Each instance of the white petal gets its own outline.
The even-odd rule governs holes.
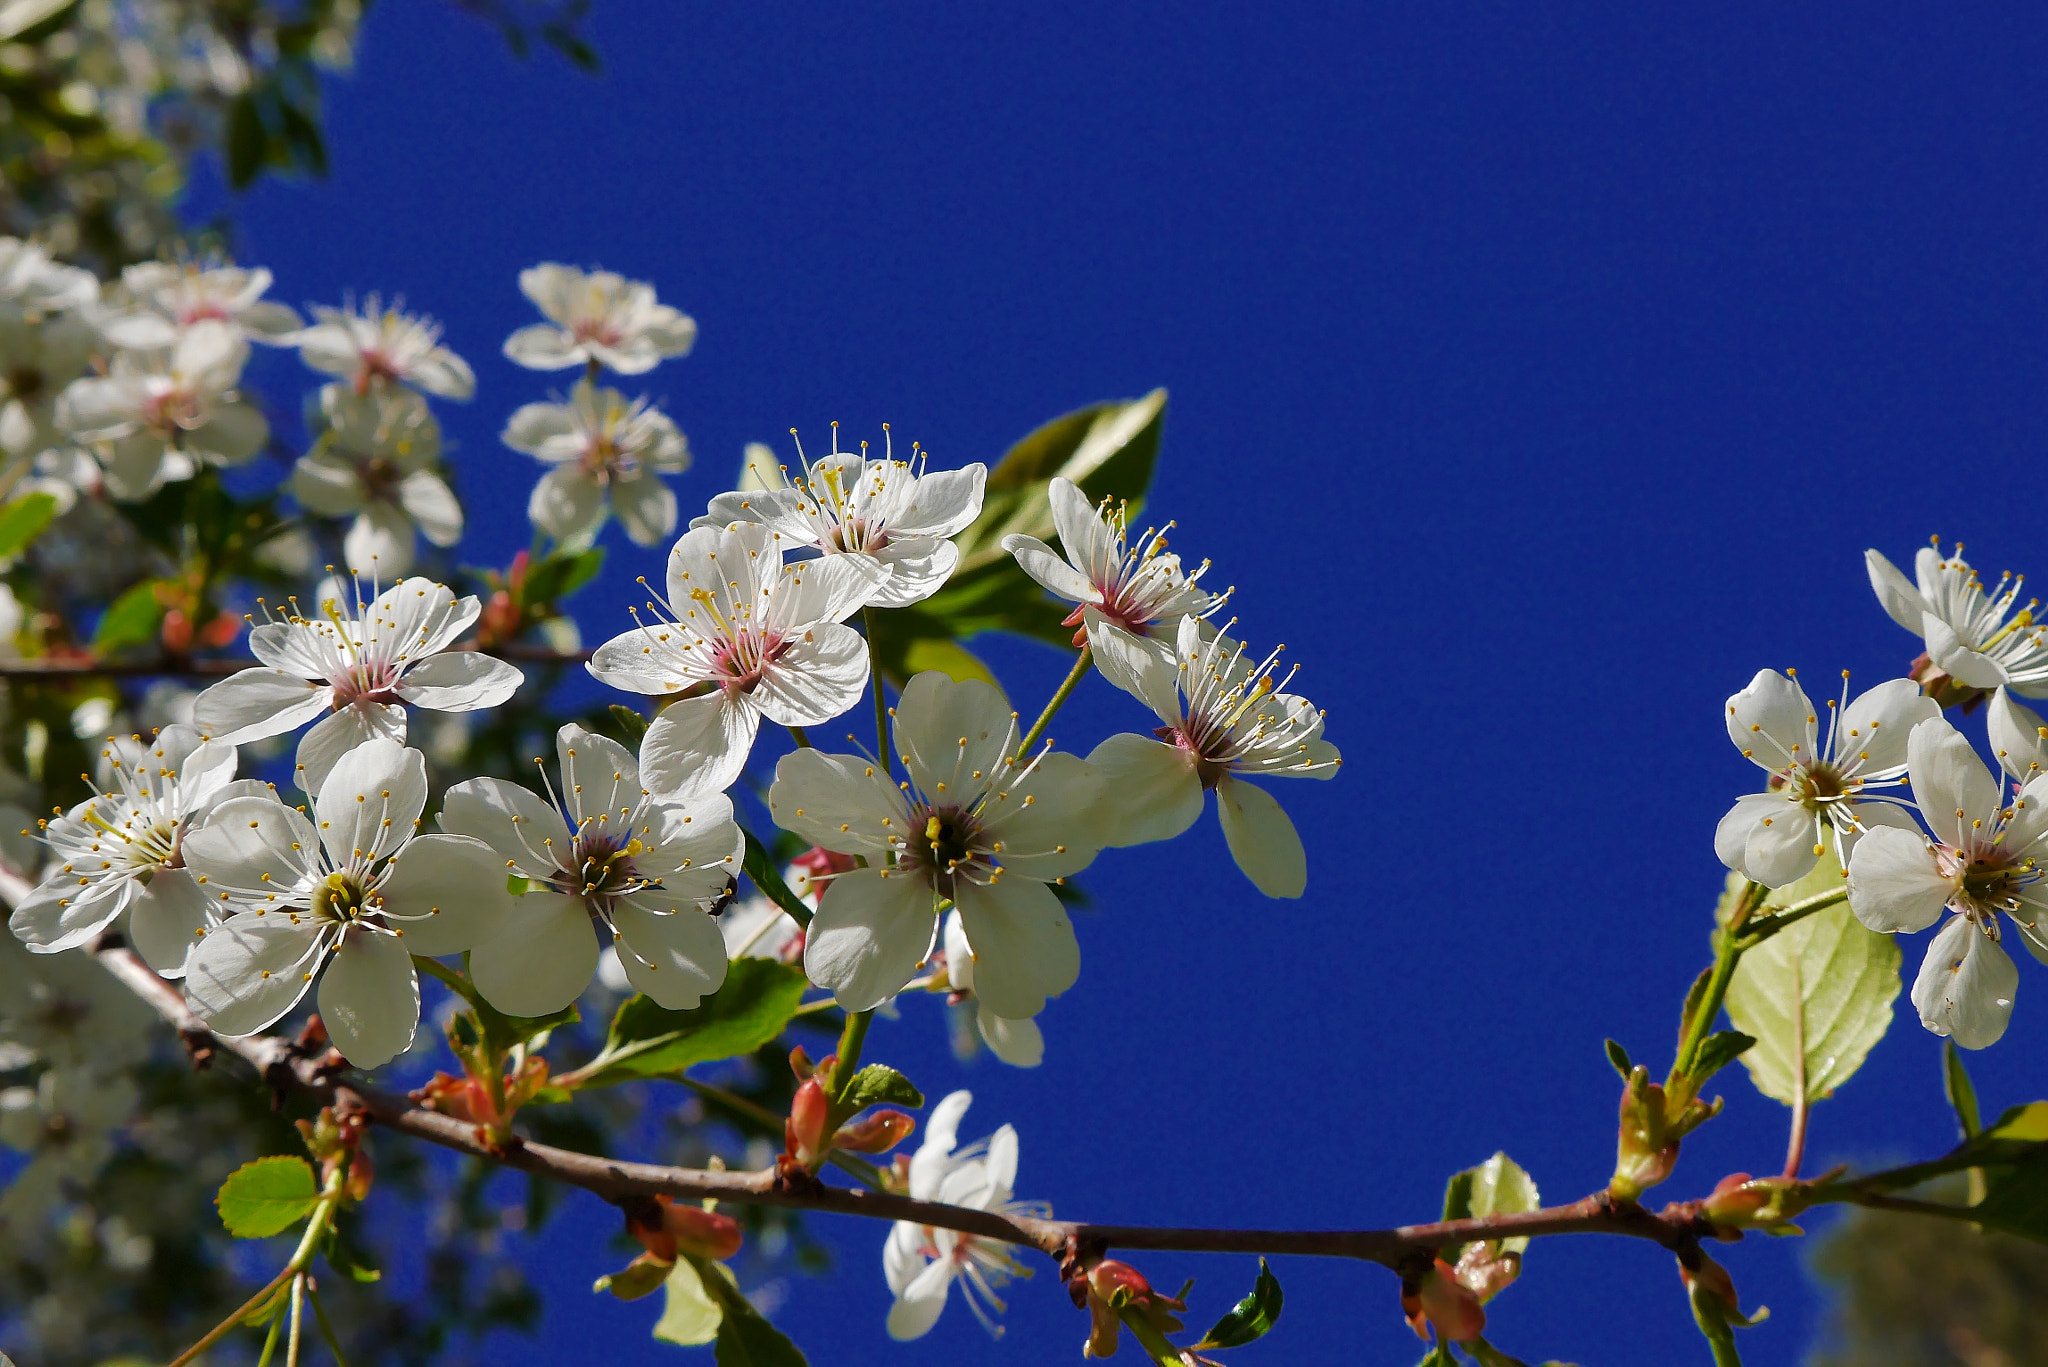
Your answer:
[[[328,710],[333,692],[323,681],[315,683],[277,669],[251,667],[208,687],[194,701],[193,724],[202,734],[229,743],[238,744],[290,731]]]
[[[531,403],[516,409],[500,438],[511,448],[545,459],[572,458],[569,443],[561,439],[578,437],[580,430],[575,405],[556,403]]]
[[[1939,1035],[1950,1036],[1963,1048],[1982,1049],[1997,1041],[2006,1029],[2018,983],[2017,967],[2003,949],[1963,916],[1955,916],[1934,936],[1910,996],[1926,1028]]]
[[[1846,763],[1860,761],[1859,774],[1865,778],[1901,768],[1907,761],[1907,743],[1912,729],[1923,721],[1939,716],[1941,708],[1909,679],[1897,679],[1876,686],[1849,702],[1835,730],[1835,756]]]
[[[1173,641],[1141,638],[1107,621],[1091,608],[1084,613],[1094,665],[1108,681],[1149,707],[1167,725],[1178,725],[1183,718],[1179,686],[1180,664]]]
[[[534,324],[520,329],[511,335],[504,345],[504,355],[525,368],[540,370],[557,370],[580,364],[583,359],[583,350],[567,330],[543,324]]]
[[[289,1012],[310,986],[316,936],[309,922],[297,927],[280,914],[261,915],[253,911],[238,913],[208,932],[187,958],[186,994],[195,1011],[218,1033],[231,1037],[247,1036],[268,1027]]]
[[[486,841],[501,860],[514,862],[525,877],[546,877],[556,869],[546,856],[549,846],[567,852],[571,834],[558,810],[528,789],[497,778],[483,777],[468,780],[447,790],[437,821],[443,831]]]
[[[1050,592],[1070,602],[1099,603],[1101,596],[1088,579],[1037,538],[1021,534],[1009,534],[1002,539],[1003,549],[1009,552],[1028,576]]]
[[[1046,885],[1026,878],[1004,877],[989,886],[961,885],[955,890],[963,926],[972,947],[976,996],[994,1012],[1009,1019],[1028,1019],[1037,1015],[1048,997],[1062,993],[1079,979],[1080,951],[1064,906]]]
[[[477,651],[450,651],[434,655],[407,670],[396,692],[408,703],[435,710],[458,712],[498,706],[511,698],[524,681],[523,673],[507,662]]]
[[[458,598],[445,586],[421,577],[412,577],[391,586],[378,596],[363,615],[371,625],[370,639],[399,661],[420,661],[444,650],[469,629],[479,617],[482,605],[474,595]]]
[[[53,953],[85,945],[114,923],[133,899],[139,888],[133,878],[107,878],[88,884],[58,867],[13,911],[8,924],[15,938],[38,953]]]
[[[1741,692],[1728,698],[1724,711],[1728,735],[1738,749],[1766,770],[1778,770],[1793,762],[1809,764],[1819,759],[1816,749],[1817,717],[1807,696],[1796,682],[1775,670],[1760,670]]]
[[[827,754],[812,748],[794,750],[779,761],[767,800],[775,823],[818,846],[844,853],[883,856],[891,850],[891,839],[907,825],[909,811],[899,792],[868,760],[857,756]]]
[[[1042,1031],[1035,1020],[1011,1020],[996,1015],[982,1003],[977,1010],[977,1029],[984,1042],[999,1060],[1014,1067],[1027,1068],[1039,1067],[1043,1060],[1044,1046]]]
[[[1919,931],[1934,923],[1954,889],[1951,881],[1940,874],[1929,842],[1918,832],[1875,826],[1857,840],[1849,860],[1847,885],[1850,908],[1867,928],[1880,932]]]
[[[653,796],[666,801],[685,801],[723,791],[737,779],[751,750],[759,724],[757,711],[716,692],[704,697],[680,700],[665,707],[650,725],[642,741],[640,757],[643,782]]]
[[[344,667],[342,657],[331,639],[312,625],[303,626],[279,622],[268,622],[253,628],[249,634],[250,650],[262,664],[309,681],[324,681]]]
[[[887,1320],[887,1331],[892,1339],[899,1341],[915,1340],[929,1332],[943,1310],[954,1271],[951,1261],[943,1260],[930,1263],[911,1282],[890,1309]]]
[[[636,479],[619,481],[612,486],[613,510],[631,540],[642,546],[654,546],[672,533],[678,519],[678,505],[676,495],[670,487],[652,474]]]
[[[789,632],[817,623],[839,623],[868,603],[889,572],[880,562],[866,555],[830,555],[785,566],[777,579],[767,579],[774,589],[770,613],[774,624]]]
[[[1219,815],[1229,849],[1241,869],[1260,891],[1270,897],[1297,898],[1305,891],[1306,871],[1305,852],[1296,829],[1277,802],[1261,788],[1228,776],[1216,788]]]
[[[500,927],[471,950],[469,961],[472,979],[478,991],[498,1010],[514,1016],[543,1016],[568,1006],[588,987],[597,967],[599,946],[590,918],[581,900],[549,891],[515,898]]]
[[[1870,572],[1870,584],[1878,596],[1878,601],[1897,623],[1915,635],[1921,631],[1921,613],[1927,612],[1927,602],[1909,578],[1877,551],[1864,551],[1864,568]]]
[[[437,475],[423,470],[405,476],[399,485],[398,500],[405,514],[417,523],[422,534],[434,545],[443,547],[452,546],[460,540],[464,524],[462,508],[449,486]]]
[[[360,510],[366,501],[364,485],[353,464],[323,456],[308,456],[297,461],[292,475],[291,492],[301,505],[309,511],[322,516],[340,516]]]
[[[1062,548],[1071,564],[1092,580],[1100,580],[1102,570],[1115,562],[1115,535],[1097,511],[1097,506],[1079,486],[1064,477],[1055,477],[1049,484],[1048,495]]]
[[[1935,665],[1959,681],[1973,687],[1991,689],[2009,682],[2004,668],[1995,661],[1963,643],[1954,627],[1930,611],[1922,614],[1923,630],[1930,658]]]
[[[1098,810],[1107,799],[1101,776],[1081,758],[1060,751],[1041,755],[1025,778],[1013,780],[996,792],[983,807],[984,829],[1002,845],[998,855],[1006,872],[1040,882],[1077,873],[1093,861],[1106,831]]]
[[[1988,821],[1999,808],[1999,786],[1964,737],[1947,722],[1939,717],[1919,723],[1909,735],[1908,749],[1911,786],[1919,808],[1936,836],[1951,847],[1962,848],[1974,821]]]
[[[319,838],[306,818],[271,795],[266,797],[235,797],[222,802],[213,810],[205,827],[188,833],[180,845],[184,862],[210,895],[227,890],[256,897],[289,891],[309,881],[319,865]]]
[[[1110,736],[1088,755],[1088,764],[1101,775],[1105,785],[1104,799],[1096,810],[1102,826],[1097,838],[1109,845],[1121,847],[1172,839],[1186,831],[1201,814],[1204,794],[1189,751],[1132,733]]]
[[[245,463],[261,452],[269,437],[269,426],[262,413],[249,405],[237,402],[219,405],[208,421],[186,435],[186,448],[194,453],[207,455],[224,464],[237,465]]]
[[[389,925],[403,932],[402,942],[409,953],[434,958],[466,951],[496,932],[512,909],[513,898],[507,888],[503,859],[485,842],[455,835],[420,835],[409,840],[393,860],[379,889]]]
[[[130,911],[129,934],[139,955],[157,972],[171,978],[183,977],[188,954],[199,941],[199,933],[213,924],[209,901],[190,873],[184,868],[159,868],[133,902]]]
[[[1728,868],[1740,872],[1745,871],[1745,852],[1751,830],[1767,817],[1776,819],[1794,811],[1794,805],[1775,793],[1748,794],[1738,799],[1717,825],[1715,836],[1715,851]]]
[[[1770,888],[1785,887],[1805,876],[1812,868],[1819,855],[1814,818],[1801,807],[1786,802],[1778,812],[1763,815],[1750,829],[1745,846],[1742,868],[1747,877]]]
[[[575,465],[563,465],[547,471],[537,483],[529,499],[528,516],[532,523],[561,542],[584,542],[595,536],[607,516],[606,488]]]
[[[318,997],[319,1014],[336,1048],[357,1068],[377,1067],[409,1049],[419,1022],[420,1006],[417,979],[405,943],[401,939],[359,928],[346,934],[321,979]]]
[[[299,787],[309,794],[318,794],[338,762],[353,749],[374,740],[402,743],[406,735],[406,713],[399,705],[358,701],[329,714],[302,737],[295,757],[295,778]]]
[[[1003,769],[1008,748],[1015,740],[1013,710],[999,689],[982,680],[953,680],[941,671],[927,670],[907,680],[896,706],[892,738],[916,786],[929,796],[943,791],[965,796],[993,786]]]
[[[366,740],[339,757],[318,789],[314,809],[324,847],[334,866],[346,866],[351,860],[391,856],[412,835],[428,794],[423,753],[381,736]]]
[[[915,485],[912,504],[891,519],[891,532],[947,538],[963,530],[980,515],[988,469],[983,463],[977,462],[959,469],[932,472],[918,479]]]
[[[2002,770],[2023,785],[2048,772],[2048,729],[2040,715],[2019,702],[2006,687],[1999,687],[1987,710],[1987,723],[1990,742]]]
[[[385,580],[407,574],[413,565],[415,528],[402,510],[389,502],[374,501],[367,504],[354,520],[344,538],[344,560],[349,571],[366,579]]]
[[[842,714],[859,702],[869,679],[869,656],[866,641],[849,627],[822,621],[806,629],[781,658],[768,667],[750,697],[766,717],[779,723],[801,727],[818,725]]]
[[[806,971],[813,982],[832,991],[847,1011],[869,1010],[897,992],[914,977],[929,951],[936,927],[936,896],[928,882],[902,874],[869,867],[841,875],[828,887],[808,931],[805,952]]]
[[[620,938],[620,960],[632,985],[667,1010],[692,1010],[723,983],[727,968],[725,945],[715,920],[691,902],[665,897],[659,889],[622,900],[613,910],[613,920]]]

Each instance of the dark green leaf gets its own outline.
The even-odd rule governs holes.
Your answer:
[[[1447,1340],[1439,1339],[1417,1367],[1458,1367],[1458,1361]]]
[[[278,104],[284,143],[289,150],[292,165],[323,179],[328,175],[328,161],[323,139],[317,124],[311,116],[289,101]]]
[[[603,1086],[641,1078],[676,1074],[693,1065],[748,1054],[776,1038],[790,1021],[808,985],[802,966],[745,957],[731,962],[722,988],[692,1011],[668,1011],[641,994],[622,1004],[612,1022],[605,1048],[582,1079],[582,1086]]]
[[[519,595],[520,606],[530,608],[552,604],[570,595],[596,577],[604,564],[605,552],[604,547],[592,547],[579,551],[556,551],[529,568]]]
[[[486,1044],[496,1051],[504,1052],[528,1041],[541,1032],[578,1021],[581,1016],[576,1006],[572,1005],[548,1016],[531,1018],[509,1016],[497,1011],[479,996],[474,999],[474,1010],[483,1029]]]
[[[0,509],[0,560],[18,556],[54,520],[57,505],[55,497],[47,493],[32,493],[12,501]]]
[[[159,580],[150,580],[133,586],[117,597],[102,616],[95,631],[94,646],[99,653],[107,653],[149,642],[155,639],[166,610],[157,595]]]
[[[368,1267],[342,1239],[330,1231],[324,1254],[326,1261],[339,1273],[358,1283],[374,1283],[381,1280],[381,1271]]]
[[[1269,1332],[1280,1316],[1283,1298],[1281,1286],[1262,1257],[1253,1290],[1212,1326],[1191,1351],[1234,1348],[1253,1341]]]
[[[1953,1039],[1944,1040],[1943,1061],[1944,1086],[1949,1100],[1957,1115],[1963,1136],[1967,1140],[1976,1138],[1982,1130],[1979,1106],[1973,1085],[1966,1070],[1959,1050]]]
[[[1719,1031],[1708,1036],[1701,1044],[1691,1071],[1694,1078],[1703,1083],[1758,1043],[1752,1036],[1736,1031]]]
[[[715,1339],[715,1360],[717,1367],[807,1367],[807,1359],[791,1340],[741,1299],[737,1307],[728,1302]]]
[[[284,1231],[308,1216],[320,1197],[314,1170],[303,1158],[281,1155],[252,1160],[229,1175],[215,1198],[224,1227],[237,1238],[268,1238]]]
[[[800,926],[808,927],[812,917],[811,909],[788,887],[769,851],[751,831],[745,831],[746,848],[743,863],[743,872],[756,887],[798,922]]]
[[[1630,1057],[1624,1047],[1613,1039],[1607,1039],[1605,1043],[1607,1058],[1625,1083],[1628,1079],[1633,1067]]]
[[[253,92],[245,92],[231,101],[226,120],[226,163],[231,186],[238,190],[247,188],[260,175],[267,157],[268,139]]]
[[[849,1084],[839,1106],[848,1115],[871,1105],[886,1104],[917,1108],[924,1104],[924,1096],[903,1074],[883,1064],[869,1064],[859,1070]]]
[[[649,720],[636,709],[620,704],[612,704],[609,709],[609,714],[630,745],[637,746],[649,727]]]

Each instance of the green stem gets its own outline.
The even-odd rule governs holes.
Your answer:
[[[308,1299],[312,1307],[317,1325],[338,1367],[347,1367],[347,1362],[339,1343],[339,1338],[323,1307],[313,1283],[308,1279],[306,1288]]]
[[[297,1270],[288,1264],[264,1287],[210,1331],[191,1347],[171,1362],[170,1367],[185,1367],[276,1294],[278,1290]]]
[[[304,1276],[302,1272],[294,1276],[291,1287],[290,1320],[287,1342],[286,1367],[298,1367],[302,1322]]]
[[[872,1010],[849,1013],[840,1038],[833,1072],[826,1085],[827,1094],[836,1105],[845,1096],[858,1069],[861,1051],[873,1014]]]
[[[783,1118],[752,1100],[724,1088],[686,1076],[677,1079],[708,1100],[758,1124],[772,1133],[780,1132],[783,1127]],[[853,1155],[835,1150],[829,1156],[829,1161],[871,1189],[886,1190],[887,1186],[882,1169]]]
[[[838,1007],[837,999],[830,997],[825,997],[800,1005],[792,1014],[792,1018],[821,1013]]]
[[[1847,899],[1846,886],[1813,896],[1748,923],[1748,931],[1740,937],[1739,948],[1744,951],[1754,948],[1789,926],[1817,912],[1839,904]]]
[[[586,364],[586,378],[594,386],[602,374],[602,363],[596,357],[589,357]]]
[[[1092,665],[1092,648],[1084,645],[1071,671],[1047,704],[1040,716],[1018,746],[1018,755],[1024,756],[1037,744],[1053,717],[1060,709]]]
[[[881,762],[884,775],[893,779],[893,761],[888,730],[888,712],[885,699],[884,685],[878,662],[874,658],[874,646],[878,638],[879,615],[871,605],[863,608],[863,621],[870,652],[870,666],[873,694],[876,737],[876,753]]]
[[[478,1006],[478,995],[474,986],[466,977],[436,960],[414,954],[412,961],[414,968],[443,983],[473,1007]]]
[[[1733,1332],[1724,1326],[1718,1335],[1709,1333],[1706,1337],[1713,1355],[1715,1367],[1742,1367],[1742,1362],[1734,1341]]]
[[[789,724],[786,728],[797,746],[801,748],[811,748],[811,744],[804,730],[800,727]]]
[[[1716,937],[1716,958],[1707,988],[1685,1029],[1672,1071],[1673,1079],[1689,1074],[1697,1058],[1698,1051],[1717,1017],[1745,945],[1740,934],[1753,910],[1768,891],[1761,884],[1749,882],[1734,905],[1728,924]]]
[[[273,1355],[284,1324],[284,1316],[278,1315],[272,1318],[269,1330],[257,1363],[257,1367],[269,1367]]]

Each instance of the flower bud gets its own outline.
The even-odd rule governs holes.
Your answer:
[[[915,1118],[890,1108],[872,1111],[865,1119],[841,1127],[833,1139],[833,1147],[847,1149],[857,1152],[875,1154],[886,1152],[907,1138],[916,1128]]]
[[[672,1237],[676,1251],[681,1254],[689,1254],[715,1261],[723,1261],[736,1255],[744,1241],[739,1223],[728,1216],[705,1210],[700,1206],[664,1200],[663,1229]]]
[[[1438,1257],[1431,1269],[1418,1281],[1403,1284],[1402,1307],[1412,1330],[1426,1342],[1430,1338],[1425,1322],[1443,1339],[1460,1343],[1469,1342],[1483,1332],[1486,1321],[1485,1312],[1473,1291],[1459,1281],[1453,1268]]]
[[[1665,1089],[1649,1080],[1648,1069],[1638,1064],[1630,1074],[1621,1102],[1616,1167],[1608,1191],[1615,1200],[1635,1201],[1642,1192],[1666,1180],[1674,1169],[1680,1148],[1676,1137],[1668,1133]]]
[[[826,1142],[831,1105],[818,1076],[814,1075],[803,1082],[796,1092],[786,1124],[786,1149],[788,1156],[804,1167],[813,1171],[823,1162],[829,1147]]]
[[[1519,1252],[1500,1253],[1493,1242],[1475,1242],[1465,1246],[1455,1268],[1456,1280],[1473,1294],[1482,1306],[1518,1279],[1523,1257]]]
[[[1105,1358],[1116,1354],[1125,1311],[1140,1315],[1147,1325],[1163,1334],[1177,1332],[1184,1326],[1175,1314],[1186,1309],[1183,1300],[1159,1294],[1136,1268],[1117,1260],[1103,1259],[1087,1270],[1081,1281],[1086,1290],[1086,1302],[1091,1318],[1091,1334],[1084,1346],[1084,1357]]]
[[[1679,1270],[1697,1322],[1703,1334],[1713,1340],[1724,1341],[1729,1337],[1730,1326],[1749,1327],[1768,1318],[1768,1307],[1760,1307],[1753,1315],[1745,1316],[1740,1312],[1736,1290],[1728,1271],[1701,1252],[1698,1268],[1689,1268],[1681,1261]]]
[[[1744,1228],[1759,1228],[1774,1233],[1796,1233],[1800,1231],[1788,1222],[1811,1205],[1810,1187],[1799,1180],[1780,1177],[1752,1178],[1746,1173],[1736,1173],[1724,1178],[1702,1205],[1703,1212],[1717,1228],[1729,1231],[1728,1237],[1736,1239]]]

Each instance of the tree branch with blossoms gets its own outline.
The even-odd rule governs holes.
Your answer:
[[[1053,1259],[1101,1357],[1130,1335],[1156,1363],[1203,1364],[1272,1332],[1283,1300],[1272,1266],[1199,1338],[1181,1336],[1188,1294],[1167,1295],[1127,1258],[1160,1251],[1354,1258],[1394,1270],[1400,1311],[1438,1364],[1514,1362],[1485,1338],[1486,1305],[1515,1282],[1533,1239],[1594,1232],[1651,1242],[1672,1255],[1714,1361],[1739,1361],[1735,1331],[1755,1322],[1706,1245],[1787,1232],[1814,1205],[1860,1203],[2048,1238],[2036,1194],[2048,1161],[2048,1103],[2011,1109],[1988,1127],[1957,1101],[1962,1143],[1946,1156],[1884,1172],[1798,1176],[1814,1107],[1847,1082],[1885,1033],[1900,980],[1895,934],[1929,928],[1949,910],[1911,994],[1923,1024],[1949,1038],[1950,1095],[1968,1092],[1959,1052],[1998,1040],[2017,986],[2008,934],[2048,959],[2046,725],[2018,699],[2048,692],[2048,640],[2008,583],[1987,590],[1960,559],[1929,549],[1910,580],[1873,551],[1866,565],[1881,603],[1927,647],[1909,676],[1815,706],[1794,673],[1762,670],[1726,704],[1727,735],[1764,776],[1713,832],[1729,877],[1715,914],[1714,956],[1680,1004],[1672,1065],[1661,1073],[1609,1040],[1620,1089],[1614,1168],[1603,1190],[1554,1207],[1506,1153],[1452,1175],[1440,1219],[1378,1230],[1198,1229],[1072,1221],[1016,1194],[1021,1138],[1012,1125],[963,1145],[964,1090],[934,1101],[886,1061],[890,1004],[943,995],[967,1038],[1014,1067],[1047,1063],[1039,1021],[1080,979],[1073,884],[1103,851],[1178,840],[1214,805],[1224,842],[1253,889],[1278,900],[1309,893],[1308,851],[1269,782],[1338,777],[1343,760],[1279,649],[1257,651],[1159,525],[1134,531],[1160,450],[1163,392],[1059,417],[996,461],[943,468],[919,445],[773,455],[750,447],[742,479],[685,526],[671,479],[689,468],[688,442],[651,398],[606,385],[688,354],[697,328],[643,281],[546,263],[519,280],[544,319],[504,343],[518,365],[576,375],[569,394],[512,409],[502,440],[546,466],[527,505],[536,540],[512,565],[450,585],[422,572],[464,532],[431,401],[472,399],[476,378],[431,321],[376,300],[301,316],[263,299],[270,277],[218,263],[138,271],[104,284],[12,242],[0,280],[27,326],[78,339],[94,356],[9,429],[34,432],[0,519],[17,555],[63,535],[57,504],[127,517],[181,550],[106,606],[87,652],[50,598],[8,678],[45,708],[22,721],[21,757],[94,772],[8,855],[42,872],[0,877],[24,976],[84,962],[169,1023],[198,1067],[232,1055],[296,1118],[304,1155],[270,1152],[226,1175],[215,1204],[232,1237],[301,1236],[277,1276],[185,1350],[183,1362],[247,1324],[295,1364],[314,1326],[343,1351],[318,1275],[367,1276],[342,1232],[379,1190],[370,1137],[381,1130],[613,1202],[642,1253],[597,1284],[619,1300],[664,1293],[658,1337],[761,1363],[804,1360],[739,1286],[750,1209],[880,1218],[891,1335],[927,1333],[954,1290],[989,1325],[1030,1250]],[[129,1105],[69,1045],[80,1011],[43,980],[2,1137],[54,1172],[95,1172]],[[680,1088],[781,1147],[746,1170],[627,1161],[549,1141],[550,1127],[634,1083]],[[1644,1202],[1723,1103],[1707,1089],[1739,1058],[1757,1089],[1791,1109],[1786,1161],[1657,1209]],[[285,483],[246,499],[218,478],[276,441],[240,377],[252,344],[293,347],[323,381]],[[615,518],[633,545],[668,549],[613,635],[586,653],[561,601],[603,571],[598,532]],[[1020,711],[967,642],[1004,630],[1066,651],[1067,673],[1041,707]],[[1139,728],[1064,752],[1046,734],[1071,697],[1096,686],[1126,697]],[[178,668],[212,682],[163,720],[117,727],[119,680]],[[563,718],[519,665],[577,662],[626,701]],[[405,1094],[370,1080],[422,1052],[429,979],[448,994],[438,1017],[450,1067]],[[283,569],[254,555],[296,528],[316,527],[339,556]],[[874,750],[811,744],[814,729],[872,710]],[[2005,788],[1943,711],[1984,712]],[[1944,1205],[1917,1188],[1952,1171],[1976,1173],[1969,1205]],[[253,664],[185,653],[193,641],[223,652],[246,628]],[[480,721],[496,748],[482,758],[464,737]]]

